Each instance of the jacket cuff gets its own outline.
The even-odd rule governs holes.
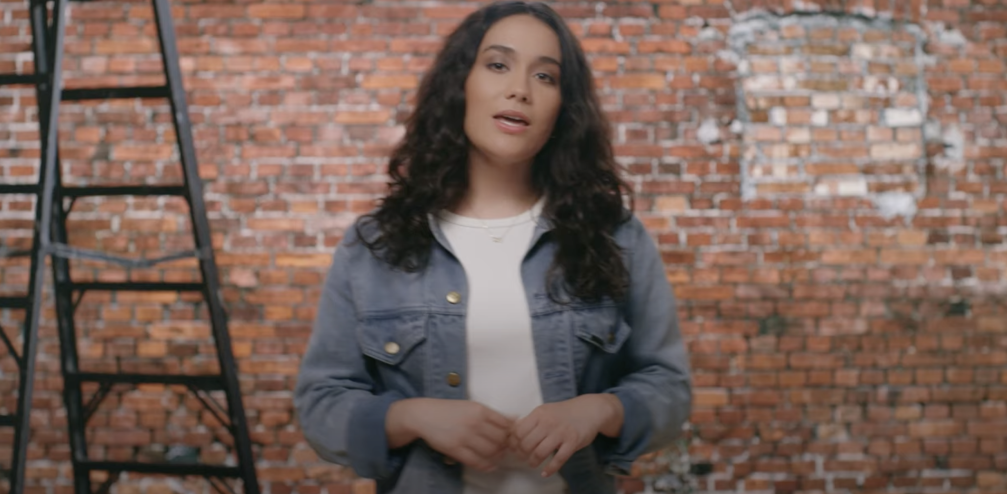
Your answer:
[[[600,458],[607,474],[619,476],[629,476],[634,462],[646,449],[652,435],[652,420],[649,409],[646,404],[635,392],[625,388],[614,388],[606,392],[616,396],[623,405],[623,422],[618,438],[601,437],[605,440],[600,443]]]
[[[386,428],[386,416],[392,403],[404,399],[403,395],[392,390],[362,402],[354,408],[348,421],[347,446],[350,465],[359,477],[373,479],[383,479],[395,475],[403,467],[407,448],[389,450]]]

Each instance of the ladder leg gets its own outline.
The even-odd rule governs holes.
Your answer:
[[[58,108],[58,93],[50,89],[60,84],[60,75],[54,70],[47,46],[49,34],[45,0],[32,0],[30,6],[30,20],[33,37],[33,50],[36,74],[44,76],[36,85],[36,92],[39,109],[39,123],[41,147],[41,157],[29,281],[29,304],[26,311],[24,326],[14,444],[11,469],[10,490],[11,494],[21,494],[24,490],[24,483],[30,422],[30,415],[36,357],[36,349],[43,296],[45,260],[49,252],[51,228],[54,177],[58,172],[55,167],[56,135]],[[56,0],[55,30],[62,29],[63,9],[61,0]],[[62,35],[57,33],[57,38],[62,40]]]
[[[78,468],[78,462],[87,458],[84,424],[82,420],[83,407],[80,383],[73,379],[67,379],[67,374],[79,372],[75,330],[73,322],[72,292],[69,287],[69,261],[61,256],[52,256],[52,269],[60,348],[61,371],[64,377],[64,402],[68,415],[68,430],[72,461],[74,468],[74,491],[78,494],[92,494],[88,472]],[[51,162],[49,184],[43,189],[49,193],[48,205],[51,222],[49,233],[55,243],[67,243],[67,235],[61,190],[62,186],[57,134],[58,114],[61,97],[61,84],[66,5],[66,0],[56,0],[54,6],[53,26],[46,37],[47,45],[38,51],[47,54],[49,62],[46,69],[53,75],[51,84],[39,101],[45,101],[46,125],[49,137]]]
[[[197,164],[191,128],[180,67],[172,16],[168,0],[153,0],[158,35],[164,69],[169,89],[173,120],[179,147],[184,179],[188,192],[187,198],[197,250],[201,253],[200,268],[205,288],[204,294],[209,310],[215,346],[224,383],[236,458],[240,469],[244,492],[248,494],[260,494],[256,476],[246,418],[237,375],[237,366],[234,358],[220,291],[218,273],[213,254],[212,242]]]
[[[74,315],[73,291],[71,285],[69,262],[64,256],[53,256],[52,261],[54,288],[60,346],[61,366],[64,387],[63,392],[64,402],[67,412],[67,422],[73,467],[74,489],[75,494],[92,494],[89,471],[80,467],[80,462],[89,459],[86,443],[86,426],[81,381],[72,377],[80,372]],[[58,173],[56,177],[56,193],[53,208],[53,238],[56,243],[68,244],[68,236],[66,222],[66,213],[63,208],[63,198],[61,194],[61,179]]]
[[[46,253],[39,225],[45,212],[40,201],[36,202],[35,230],[33,237],[28,291],[28,304],[23,324],[22,345],[19,363],[19,375],[18,398],[14,419],[14,440],[10,471],[10,494],[22,494],[24,490],[25,471],[30,433],[30,415],[32,403],[37,341],[43,296],[44,273]],[[40,182],[44,180],[44,172],[40,172]]]

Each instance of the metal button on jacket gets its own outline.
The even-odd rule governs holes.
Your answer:
[[[461,300],[461,296],[458,292],[454,291],[452,291],[447,294],[446,298],[448,302],[452,304],[456,304],[460,302]]]
[[[387,342],[384,347],[386,353],[394,355],[400,351],[400,347],[397,343],[393,342]]]
[[[447,374],[447,383],[453,387],[457,387],[461,382],[461,377],[458,373],[452,372]]]

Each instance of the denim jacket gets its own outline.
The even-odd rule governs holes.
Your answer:
[[[394,401],[416,397],[466,400],[466,273],[433,218],[430,224],[435,238],[427,268],[415,274],[393,269],[372,255],[350,227],[336,250],[318,305],[317,316],[297,381],[294,402],[305,439],[323,460],[349,466],[361,477],[375,479],[378,494],[462,494],[462,466],[429,447],[422,439],[396,450],[388,447],[385,425],[387,410]],[[558,402],[589,393],[614,393],[624,407],[624,423],[617,439],[599,435],[591,445],[576,452],[559,471],[571,494],[615,494],[615,475],[628,475],[632,464],[639,456],[668,446],[679,434],[691,411],[691,380],[688,357],[678,328],[676,306],[656,245],[635,215],[614,233],[630,275],[629,295],[619,304],[607,299],[593,303],[556,304],[546,293],[545,275],[557,247],[549,234],[550,222],[540,219],[521,267],[532,323],[532,334],[543,402]]]

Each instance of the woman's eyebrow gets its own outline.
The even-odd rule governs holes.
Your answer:
[[[492,50],[499,51],[505,54],[505,55],[512,56],[516,55],[516,50],[508,46],[494,44],[489,46],[482,51],[485,52]],[[542,55],[538,59],[539,62],[556,65],[558,67],[562,66],[559,61],[551,57]]]

